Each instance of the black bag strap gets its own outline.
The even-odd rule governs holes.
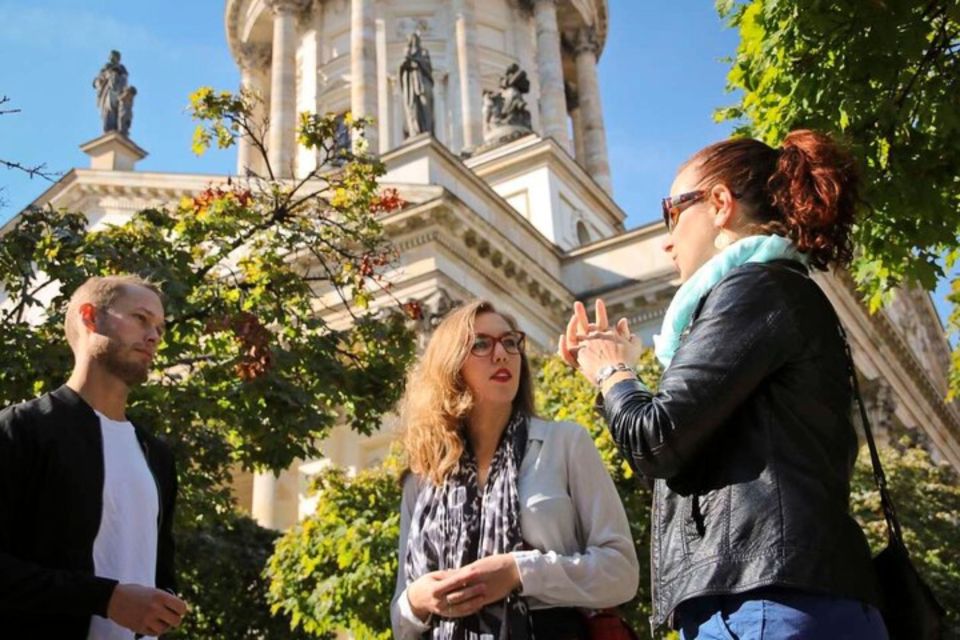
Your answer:
[[[865,436],[870,454],[875,482],[880,492],[881,503],[888,529],[888,534],[891,540],[896,542],[903,546],[902,532],[893,502],[888,489],[885,474],[883,470],[867,413],[860,391],[850,345],[845,331],[839,321],[837,325],[847,358],[849,374],[854,395],[858,404]]]

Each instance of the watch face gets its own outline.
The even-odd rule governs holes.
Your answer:
[[[602,382],[605,379],[611,375],[616,371],[615,367],[608,365],[603,367],[598,371],[596,379],[598,383]]]

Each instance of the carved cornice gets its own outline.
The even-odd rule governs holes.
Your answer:
[[[242,70],[249,72],[256,71],[262,71],[270,66],[272,58],[272,49],[269,44],[251,43],[239,45],[238,50],[239,54],[237,60]]]
[[[425,349],[430,336],[443,319],[452,311],[463,303],[463,300],[452,297],[446,289],[440,287],[423,297],[407,302],[415,302],[419,307],[420,316],[412,320],[409,324],[416,331],[418,340],[418,350]]]
[[[570,43],[571,48],[575,56],[579,56],[585,53],[591,53],[596,57],[600,51],[600,45],[596,30],[593,26],[582,26],[572,36]]]
[[[239,58],[239,47],[241,43],[238,36],[240,27],[241,6],[247,3],[243,0],[227,0],[225,11],[225,22],[228,47],[235,60]]]
[[[906,376],[927,402],[932,411],[942,420],[948,431],[945,435],[952,439],[955,450],[960,438],[960,416],[955,407],[945,401],[944,391],[937,388],[921,363],[906,342],[898,329],[884,313],[870,314],[861,301],[855,283],[848,272],[838,272],[835,278],[851,298],[855,301],[857,308],[870,325],[890,348],[896,358],[896,362],[905,372]],[[934,426],[920,424],[915,426],[925,429]]]
[[[300,14],[309,10],[312,6],[311,0],[264,0],[265,5],[276,15],[285,14]]]
[[[644,324],[652,320],[661,319],[665,316],[668,306],[664,305],[656,307],[643,308],[637,311],[636,310],[630,315],[626,316],[630,325],[633,326]],[[618,315],[615,309],[614,310],[614,315]]]
[[[544,317],[557,326],[562,326],[574,297],[560,282],[549,275],[529,256],[522,253],[498,230],[478,216],[465,217],[456,213],[456,204],[447,196],[420,205],[414,215],[405,216],[401,224],[389,224],[387,229],[401,253],[431,242],[441,245],[451,253],[468,259],[470,264],[478,268],[482,265],[481,271],[504,285],[512,288],[541,310]]]
[[[534,8],[533,4],[533,0],[516,0],[516,7],[519,13],[523,17],[532,17]]]

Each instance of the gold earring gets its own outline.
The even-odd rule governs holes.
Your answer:
[[[730,237],[728,234],[721,230],[717,235],[714,240],[714,246],[718,251],[722,251],[728,247],[732,242]]]

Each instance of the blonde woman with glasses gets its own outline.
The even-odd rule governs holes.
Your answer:
[[[511,317],[497,311],[490,302],[474,301],[454,311],[438,326],[417,366],[411,372],[402,404],[403,444],[411,471],[404,481],[397,584],[391,610],[394,636],[400,639],[564,639],[584,637],[584,617],[575,609],[599,609],[619,605],[635,596],[639,579],[637,558],[623,506],[588,432],[577,424],[545,421],[534,416],[531,370],[524,348],[525,337]]]

